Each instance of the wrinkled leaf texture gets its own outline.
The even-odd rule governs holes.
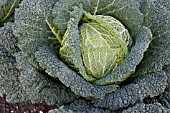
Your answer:
[[[35,52],[38,45],[48,44],[47,37],[51,33],[48,28],[45,21],[45,15],[55,1],[48,0],[44,1],[38,0],[32,1],[34,0],[25,0],[20,3],[19,9],[16,9],[15,16],[15,21],[16,19],[15,25],[10,23],[10,28],[8,24],[1,28],[0,33],[0,38],[2,41],[2,47],[7,49],[2,49],[1,55],[2,61],[0,61],[1,65],[1,76],[2,81],[1,84],[2,88],[0,92],[1,96],[3,95],[7,95],[7,100],[13,102],[23,102],[30,101],[34,103],[44,101],[50,104],[59,104],[67,103],[79,97],[76,95],[59,82],[57,82],[44,74],[42,71],[37,69],[36,62],[33,58],[33,52]],[[18,51],[13,51],[17,48],[16,46],[20,47]],[[19,40],[14,42],[14,39]]]
[[[0,86],[3,86],[0,90],[0,95],[6,94],[9,101],[20,102],[30,100],[33,102],[37,102],[43,100],[51,104],[54,103],[67,103],[72,101],[81,96],[88,98],[99,98],[92,101],[96,107],[102,107],[114,110],[118,110],[134,105],[134,107],[127,109],[127,112],[143,109],[151,108],[151,111],[158,111],[163,109],[161,104],[151,104],[147,105],[141,104],[135,104],[139,101],[142,101],[146,96],[154,97],[164,92],[165,88],[170,86],[170,72],[162,70],[164,66],[170,63],[170,19],[170,2],[167,0],[154,0],[150,1],[144,0],[106,0],[108,1],[101,0],[98,3],[98,0],[77,0],[79,1],[73,0],[23,0],[19,6],[15,13],[15,24],[12,29],[12,25],[8,24],[4,27],[0,29],[0,40],[7,41],[4,43],[0,43],[0,58],[2,59],[0,62]],[[96,82],[96,84],[103,85],[108,80],[107,84],[114,83],[118,83],[126,79],[132,73],[137,79],[125,86],[119,88],[114,92],[112,92],[116,86],[109,85],[105,86],[97,86],[86,81],[72,70],[56,57],[55,53],[48,47],[50,45],[48,37],[53,35],[52,34],[45,20],[50,11],[56,16],[53,21],[63,35],[68,26],[67,22],[75,18],[74,13],[72,16],[73,9],[71,7],[80,3],[83,4],[83,9],[93,14],[111,15],[120,20],[127,28],[129,30],[135,41],[135,46],[138,48],[133,47],[129,53],[130,60],[125,60],[122,64],[125,69],[120,72],[121,66],[116,69],[112,74],[117,76],[108,76]],[[137,57],[131,57],[131,52],[137,54]],[[58,78],[62,83],[49,77],[49,75],[54,78]],[[39,65],[47,72],[45,73],[40,69]],[[14,36],[18,38],[18,42],[15,42]],[[16,50],[18,44],[20,50]],[[70,89],[65,87],[65,86],[70,87]],[[145,52],[143,59],[143,52]],[[154,38],[154,41],[150,41]],[[36,52],[36,58],[34,57]]]

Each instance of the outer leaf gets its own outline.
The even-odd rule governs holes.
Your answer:
[[[105,107],[113,110],[117,110],[123,108],[123,107],[127,107],[131,104],[133,104],[137,102],[135,101],[143,100],[144,98],[149,96],[152,97],[156,96],[163,92],[165,90],[167,83],[167,78],[165,73],[161,72],[156,72],[158,73],[153,73],[147,74],[141,78],[140,78],[135,82],[118,89],[114,93],[106,95],[105,97],[101,99],[95,100],[94,101],[95,106],[101,107]]]
[[[86,102],[85,100],[75,100],[74,102],[69,105],[60,107],[59,109],[50,110],[48,113],[114,113],[109,110],[105,110],[101,108],[94,107],[90,102]]]
[[[19,77],[22,86],[27,93],[28,99],[32,101],[33,102],[38,102],[44,100],[48,103],[51,104],[57,103],[60,104],[66,103],[72,101],[76,98],[79,98],[69,90],[66,89],[60,82],[56,81],[54,81],[50,78],[40,69],[39,68],[36,61],[35,62],[34,54],[38,49],[40,47],[45,45],[49,45],[49,42],[48,37],[52,34],[48,26],[46,21],[49,14],[53,5],[57,0],[23,0],[20,5],[20,7],[16,10],[15,15],[15,25],[13,26],[13,30],[15,35],[18,39],[18,45],[20,49],[22,52],[18,53],[16,56],[17,61],[17,65],[21,74]]]
[[[0,28],[0,88],[0,96],[6,95],[6,99],[9,101],[14,102],[20,102],[27,101],[25,93],[20,85],[18,78],[19,73],[16,67],[17,64],[16,63],[14,54],[18,51],[17,46],[16,48],[17,41],[16,39],[12,33],[12,25],[11,23],[7,23],[4,27]]]
[[[34,58],[34,54],[38,49],[38,47],[40,47],[44,45],[49,45],[49,42],[48,37],[52,34],[45,20],[47,19],[52,7],[52,5],[58,0],[23,0],[20,5],[18,9],[15,12],[15,24],[13,28],[14,34],[18,39],[18,45],[21,51],[26,53],[28,56],[30,63],[36,66],[36,63]]]
[[[144,20],[144,24],[149,27],[152,31],[155,37],[156,36],[160,35],[162,34],[168,31],[169,31],[170,27],[169,24],[170,20],[170,16],[169,14],[170,10],[169,8],[170,2],[167,0],[156,0],[152,1],[142,0],[142,3],[141,0],[139,0],[141,3],[141,9],[142,13],[144,13],[146,15]]]
[[[168,109],[170,109],[170,92],[164,91],[166,92],[164,92],[161,94],[155,97],[151,98],[147,98],[145,99],[145,103],[150,104],[152,104],[158,102],[163,106]]]
[[[36,53],[37,61],[38,61],[40,66],[51,76],[55,78],[59,78],[60,81],[68,87],[70,87],[73,92],[77,95],[79,95],[83,97],[92,98],[100,98],[104,96],[105,94],[110,93],[115,90],[117,86],[115,85],[101,86],[97,86],[90,83],[86,81],[80,76],[77,74],[72,70],[67,67],[63,62],[59,60],[51,50],[47,47],[42,47],[44,48],[40,48],[40,50]]]
[[[151,44],[150,48],[148,50],[145,55],[143,60],[141,64],[138,66],[137,71],[135,74],[135,76],[144,75],[144,74],[153,72],[162,71],[163,68],[164,70],[164,66],[170,64],[170,45],[169,47],[170,41],[170,11],[167,7],[167,6],[169,2],[167,0],[167,4],[165,8],[164,4],[165,3],[158,0],[154,1],[156,2],[147,2],[144,4],[143,2],[143,11],[146,15],[145,20],[145,25],[146,25],[151,28],[152,31],[154,35],[153,35],[155,38]],[[166,71],[168,78],[170,78],[169,75],[170,75],[169,72]],[[170,7],[170,4],[169,5]]]
[[[131,107],[126,110],[125,110],[121,113],[133,113],[131,112],[138,113],[168,113],[166,108],[164,108],[161,104],[157,103],[153,104],[136,104],[135,106]]]
[[[12,25],[14,24],[10,23],[6,23],[4,27],[0,28],[1,29],[0,32],[0,45],[3,45],[4,49],[5,48],[13,57],[15,53],[19,51],[19,50],[17,46],[17,40],[14,36],[12,30]]]
[[[145,21],[145,24],[149,26],[152,30],[154,34],[155,38],[155,39],[152,43],[150,48],[149,51],[147,51],[143,61],[141,65],[139,65],[137,73],[134,75],[137,76],[140,74],[150,73],[151,72],[164,70],[165,71],[168,78],[167,82],[168,82],[167,88],[168,92],[166,92],[157,97],[152,98],[148,101],[157,101],[161,103],[164,107],[169,108],[170,108],[169,96],[170,82],[170,64],[170,40],[170,11],[169,6],[170,8],[170,2],[167,0],[156,0],[155,2],[151,2],[145,1],[141,3],[143,7],[141,9],[143,8],[143,12],[147,14]]]
[[[163,67],[163,69],[166,73],[167,77],[167,83],[168,83],[166,91],[159,95],[155,97],[151,98],[147,98],[146,97],[145,102],[151,104],[149,103],[153,103],[157,102],[161,103],[161,105],[170,110],[170,64],[166,65]]]
[[[20,74],[19,79],[23,88],[26,92],[28,96],[29,100],[31,100],[31,102],[35,103],[39,102],[43,100],[49,104],[57,104],[62,105],[62,104],[70,102],[79,97],[77,96],[64,86],[59,81],[55,81],[50,78],[44,74],[38,71],[28,62],[27,57],[24,53],[17,53],[16,58],[17,64],[18,70],[19,68]]]
[[[69,16],[71,11],[73,11],[73,6],[79,5],[82,4],[84,10],[91,13],[91,14],[95,14],[110,15],[115,17],[128,27],[128,29],[133,30],[135,26],[141,25],[143,21],[143,14],[140,12],[139,7],[140,6],[139,3],[134,0],[126,0],[128,1],[120,0],[81,0],[61,0],[58,2],[56,2],[53,8],[53,16],[55,17],[53,22],[54,22],[56,26],[63,34],[67,27],[67,23],[71,16]]]
[[[73,18],[71,18],[68,22],[67,26],[67,30],[64,36],[61,44],[63,46],[60,49],[60,55],[63,59],[63,60],[69,64],[67,65],[71,65],[71,67],[73,67],[78,70],[78,71],[86,80],[90,81],[94,81],[95,79],[86,73],[81,56],[83,55],[81,55],[80,46],[80,38],[79,33],[78,24],[81,18],[82,18],[83,12],[82,8],[75,7],[75,9],[72,13]]]

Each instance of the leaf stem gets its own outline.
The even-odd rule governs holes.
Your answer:
[[[57,33],[54,27],[50,24],[47,18],[45,20],[52,32],[55,36],[60,44],[61,44],[62,40],[59,35],[59,30]]]
[[[13,9],[16,5],[17,4],[17,0],[15,0],[13,4],[11,6],[10,10],[8,12],[4,11],[7,13],[0,21],[1,22],[2,22],[9,17]],[[6,10],[5,8],[4,10]],[[4,8],[4,7],[3,6],[3,8]]]

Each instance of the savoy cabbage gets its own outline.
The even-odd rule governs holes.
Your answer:
[[[168,101],[170,92],[170,39],[170,4],[169,0],[83,0],[22,0],[20,4],[20,0],[0,0],[0,22],[4,22],[4,26],[0,28],[0,95],[6,95],[8,101],[19,103],[29,101],[36,103],[44,101],[50,104],[57,104],[65,107],[49,111],[49,113],[71,112],[121,112],[125,113],[136,112],[155,112],[162,113],[170,111],[170,102]],[[5,22],[5,21],[18,5],[14,13],[14,22]]]

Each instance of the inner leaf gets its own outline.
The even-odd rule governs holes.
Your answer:
[[[87,73],[97,79],[101,78],[101,77],[105,76],[112,71],[114,71],[119,64],[121,64],[128,52],[128,46],[130,46],[132,42],[131,38],[127,30],[119,21],[112,17],[108,16],[96,15],[92,15],[88,13],[85,12],[84,21],[84,23],[80,26],[79,31],[80,29],[80,46],[82,54],[83,60],[86,70]]]

